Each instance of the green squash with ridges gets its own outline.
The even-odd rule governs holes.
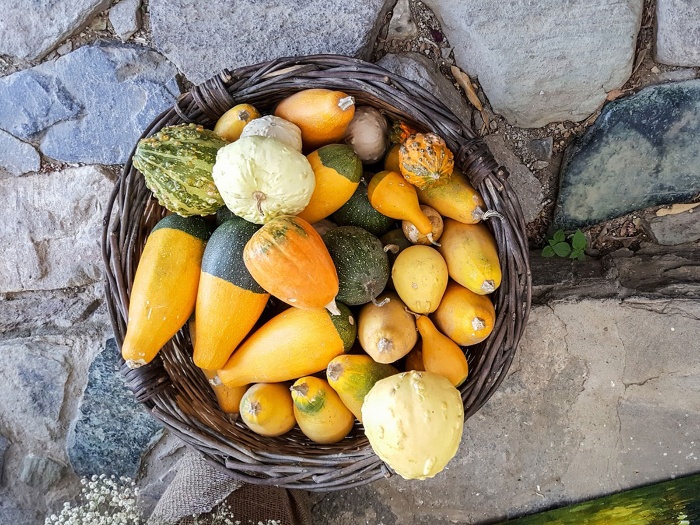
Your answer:
[[[389,264],[387,255],[384,251],[382,242],[375,236],[363,229],[355,226],[341,226],[325,233],[322,238],[328,250],[335,265],[339,281],[339,291],[335,299],[349,305],[359,305],[372,301],[385,289],[389,276]]]
[[[144,176],[146,185],[153,193],[159,203],[167,209],[182,216],[205,215],[214,214],[224,203],[213,181],[212,172],[218,150],[228,143],[213,132],[195,124],[182,124],[174,126],[167,126],[154,135],[140,140],[133,156],[133,164]]]

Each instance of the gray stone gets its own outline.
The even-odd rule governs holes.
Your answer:
[[[434,62],[418,53],[398,53],[396,54],[388,54],[378,61],[378,65],[396,74],[415,82],[434,95],[448,107],[462,122],[469,123],[471,119],[471,112],[461,95],[454,86],[439,70]]]
[[[32,137],[41,131],[40,150],[46,155],[63,162],[114,164],[124,163],[144,128],[162,111],[172,105],[179,92],[175,68],[156,52],[140,46],[124,44],[96,44],[82,47],[60,58],[0,79],[0,97],[4,102],[0,108],[0,127],[20,138]]]
[[[694,242],[700,239],[700,211],[692,210],[678,214],[670,215],[659,217],[654,217],[648,221],[655,239],[660,245],[676,245],[690,242]]]
[[[178,66],[191,82],[200,83],[227,68],[231,69],[283,57],[323,53],[333,53],[368,58],[379,31],[378,19],[382,21],[392,3],[384,0],[308,0],[301,2],[294,0],[280,0],[261,9],[258,0],[240,0],[234,3],[223,0],[208,2],[205,10],[197,0],[152,0],[149,4],[151,30],[156,48]]]
[[[10,134],[0,130],[0,170],[3,169],[14,175],[20,175],[31,172],[36,171],[40,168],[41,161],[40,156],[33,146],[18,139]]]
[[[510,172],[509,181],[514,190],[522,209],[525,221],[529,223],[536,219],[542,209],[542,203],[544,198],[542,184],[511,150],[506,145],[501,134],[493,134],[485,137],[485,141],[497,162]]]
[[[9,441],[4,436],[0,434],[0,484],[2,484],[2,475],[4,467],[4,460],[5,454],[10,445]]]
[[[395,39],[397,40],[415,38],[418,34],[418,28],[413,19],[409,4],[409,0],[398,0],[394,6],[388,29],[387,40]]]
[[[48,489],[54,484],[61,479],[64,470],[64,466],[48,457],[36,456],[31,454],[24,457],[19,475],[20,480],[27,485],[44,490]]]
[[[37,525],[44,522],[40,517],[35,509],[25,509],[16,505],[9,496],[0,492],[0,523],[4,524],[21,525]]]
[[[142,457],[162,435],[162,427],[133,397],[126,387],[119,371],[119,351],[114,340],[110,339],[103,350],[98,354],[90,367],[87,387],[80,405],[78,417],[68,436],[67,448],[71,464],[76,473],[82,476],[89,476],[95,474],[105,474],[135,478],[138,472]]]
[[[100,242],[102,227],[103,208],[113,187],[108,172],[102,168],[87,166],[78,168],[71,168],[58,172],[27,176],[16,179],[0,179],[0,194],[4,195],[10,204],[4,225],[0,230],[0,241],[7,247],[0,261],[0,292],[15,292],[27,290],[46,290],[86,285],[102,279],[102,264]]]
[[[695,79],[697,76],[697,71],[694,69],[680,69],[678,70],[673,70],[664,72],[659,74],[658,77],[660,81],[677,82]]]
[[[539,160],[541,161],[536,161],[532,164],[532,168],[535,170],[541,170],[545,169],[549,166],[549,162]]]
[[[39,59],[61,42],[79,30],[95,15],[109,6],[111,0],[69,0],[33,1],[29,4],[10,0],[0,0],[0,53],[23,59]]]
[[[3,305],[0,309],[0,336],[4,338],[28,337],[32,335],[61,332],[86,321],[104,325],[109,324],[105,302],[104,286],[102,282],[97,282],[82,287],[0,294],[0,301]]]
[[[541,139],[533,139],[528,142],[528,148],[530,152],[534,155],[536,159],[543,161],[547,161],[551,159],[553,152],[553,138],[552,136]]]
[[[141,15],[140,8],[141,0],[121,0],[110,9],[109,14],[109,19],[116,34],[124,41],[128,40],[137,31],[141,28]]]
[[[686,201],[697,194],[700,183],[700,154],[697,145],[700,140],[700,79],[687,82],[648,87],[636,94],[607,104],[593,126],[567,150],[562,167],[559,193],[554,220],[557,225],[568,228],[589,225],[651,206]]]
[[[562,2],[555,0],[532,2],[495,2],[488,0],[461,1],[457,0],[425,0],[441,20],[443,30],[454,48],[456,63],[473,78],[477,77],[494,110],[504,116],[511,124],[521,127],[540,127],[555,121],[579,121],[585,119],[604,102],[608,91],[621,87],[632,72],[636,38],[641,22],[643,0],[614,0],[603,2]]]
[[[4,365],[0,368],[0,397],[3,401],[0,405],[0,428],[12,428],[14,432],[22,431],[29,440],[51,440],[60,430],[60,416],[64,401],[66,384],[71,370],[66,358],[73,346],[71,341],[59,336],[42,336],[29,339],[13,339],[0,342],[0,357]]]
[[[443,472],[420,483],[393,477],[362,488],[327,494],[314,510],[314,522],[335,525],[353,524],[351,514],[356,511],[362,524],[368,511],[361,503],[367,501],[389,519],[401,524],[498,523],[511,517],[697,472],[700,443],[696,437],[700,422],[700,388],[696,379],[700,369],[700,355],[696,350],[700,329],[697,302],[673,300],[655,301],[604,301],[577,300],[534,308],[507,377],[485,406],[467,421],[459,451]]]
[[[656,58],[658,62],[672,65],[687,66],[700,66],[700,23],[700,0],[657,0],[656,7],[657,22],[656,41]]]

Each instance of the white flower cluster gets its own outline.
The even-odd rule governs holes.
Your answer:
[[[94,475],[89,479],[82,478],[81,483],[83,487],[81,493],[83,501],[80,505],[73,507],[66,501],[59,515],[53,514],[45,519],[45,525],[140,525],[141,517],[137,504],[137,500],[139,491],[132,479],[124,477],[117,478],[103,474],[99,476]]]

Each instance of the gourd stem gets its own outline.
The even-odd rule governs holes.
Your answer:
[[[495,284],[493,280],[485,280],[481,286],[481,290],[488,294],[488,293],[492,293],[496,288],[495,289]]]
[[[392,254],[396,254],[400,251],[400,247],[398,245],[394,244],[388,244],[383,247],[384,252],[389,252],[389,250]]]
[[[354,97],[350,96],[348,96],[343,98],[338,101],[338,106],[341,110],[345,111],[354,105],[355,101]]]
[[[422,316],[421,315],[412,311],[406,306],[404,308],[405,312],[412,315],[417,319]]]
[[[308,393],[309,388],[307,383],[301,383],[301,384],[290,387],[290,391],[296,392],[302,396],[306,397]]]
[[[330,363],[327,368],[327,374],[328,378],[334,381],[339,378],[343,371],[343,366],[339,363]]]
[[[434,240],[432,232],[426,235],[427,238],[432,245],[439,247],[441,247],[441,244]]]
[[[492,217],[496,217],[500,219],[501,220],[505,220],[504,216],[498,212],[494,210],[489,210],[482,214],[481,219],[484,220]]]
[[[256,201],[257,208],[260,215],[263,215],[262,204],[262,202],[266,200],[266,194],[260,191],[255,191],[252,195],[253,197]]]
[[[325,308],[333,315],[340,315],[341,313],[334,299],[325,306]]]
[[[476,317],[472,320],[472,326],[474,330],[482,330],[486,326],[485,322],[482,318]]]
[[[221,386],[223,383],[219,377],[220,376],[216,375],[208,381],[210,385],[215,386]]]
[[[481,207],[476,207],[472,213],[472,217],[473,219],[478,221],[482,220],[483,216],[484,216],[485,212]]]
[[[377,302],[376,298],[373,298],[371,302],[376,306],[378,307],[382,307],[391,301],[389,297],[385,297],[381,302]]]

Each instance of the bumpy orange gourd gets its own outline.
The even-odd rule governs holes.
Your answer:
[[[268,292],[286,303],[301,309],[313,309],[326,308],[333,313],[338,312],[334,299],[339,289],[339,280],[333,261],[320,236],[308,222],[298,217],[286,215],[271,220],[253,235],[245,246],[243,255],[245,266],[258,284]]]
[[[416,325],[422,339],[422,352],[423,364],[426,371],[445,376],[455,386],[459,386],[466,380],[468,373],[468,365],[465,354],[457,344],[438,330],[427,316],[417,316]]]
[[[477,344],[487,338],[493,330],[496,316],[494,306],[490,298],[485,295],[480,295],[473,292],[455,282],[450,279],[440,304],[432,317],[439,329],[459,345],[466,346]]]
[[[275,109],[275,115],[296,124],[301,130],[304,149],[309,151],[324,145],[339,142],[343,139],[348,126],[354,115],[355,111],[354,98],[342,92],[325,89],[306,89],[298,92],[281,101]]]
[[[410,182],[420,189],[436,186],[448,180],[452,173],[454,166],[454,156],[442,138],[433,133],[423,134],[419,133],[409,137],[403,142],[399,151],[399,163],[402,175]]]
[[[430,218],[426,216],[420,208],[415,187],[408,183],[398,172],[382,171],[373,176],[368,185],[368,196],[371,206],[386,216],[396,219],[407,220],[414,224],[420,233],[426,235],[431,234],[433,226]]]

